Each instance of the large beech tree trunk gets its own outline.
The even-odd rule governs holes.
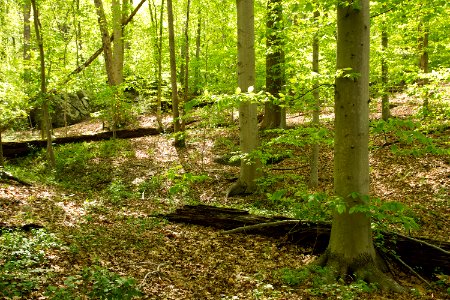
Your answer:
[[[283,17],[282,0],[268,0],[267,5],[266,39],[266,46],[267,50],[266,59],[266,90],[273,98],[269,101],[265,103],[265,107],[264,118],[260,128],[267,129],[285,127],[286,122],[285,117],[285,111],[278,102],[279,95],[285,84],[284,57],[284,52],[283,48],[284,44],[282,36],[283,28]]]
[[[375,250],[373,242],[370,217],[366,213],[356,212],[350,213],[351,209],[358,205],[366,205],[369,191],[369,155],[368,151],[369,115],[368,103],[369,99],[369,0],[345,1],[338,3],[337,12],[338,36],[337,41],[337,71],[342,74],[336,78],[335,97],[335,133],[334,156],[334,182],[335,194],[340,197],[345,205],[345,211],[341,213],[336,210],[333,215],[333,220],[329,244],[326,252],[322,257],[318,264],[329,266],[332,271],[329,280],[334,280],[338,277],[343,278],[354,275],[359,279],[379,283],[382,289],[389,289],[400,291],[401,287],[382,273],[377,263]]]
[[[242,92],[246,92],[255,85],[255,60],[254,37],[254,9],[253,0],[237,0],[237,6],[238,52],[238,85]],[[243,155],[248,155],[258,147],[259,140],[258,137],[257,111],[257,105],[248,99],[242,99],[239,105],[240,144],[241,151]],[[229,196],[252,193],[256,190],[256,186],[255,179],[260,175],[258,171],[259,161],[249,157],[241,160],[240,173],[238,181],[230,187],[227,194]]]
[[[31,0],[31,4],[33,9],[34,20],[34,24],[40,59],[40,66],[41,94],[43,102],[42,106],[43,116],[43,122],[45,126],[45,131],[47,143],[47,155],[49,164],[52,169],[56,168],[55,167],[55,159],[52,144],[51,127],[51,123],[49,113],[49,102],[47,92],[46,78],[45,61],[43,42],[40,30],[40,26],[39,15],[35,0]]]

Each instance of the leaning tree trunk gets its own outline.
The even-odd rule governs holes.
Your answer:
[[[40,69],[41,91],[41,95],[43,98],[42,111],[43,109],[43,122],[45,125],[45,131],[47,143],[47,151],[48,161],[51,168],[54,169],[56,164],[52,144],[51,127],[51,123],[49,113],[49,103],[47,95],[46,77],[45,64],[45,60],[43,44],[43,39],[41,35],[40,29],[40,25],[39,16],[35,0],[31,0],[31,4],[33,9],[34,20],[34,24],[37,42],[39,51],[40,59]]]
[[[337,69],[340,74],[336,79],[335,96],[335,135],[334,158],[334,182],[335,194],[342,200],[345,205],[343,212],[338,209],[333,213],[332,228],[328,248],[318,263],[329,267],[332,271],[329,279],[344,278],[355,275],[359,279],[379,283],[382,289],[402,290],[400,286],[383,274],[377,264],[375,248],[373,243],[370,217],[366,213],[358,212],[349,212],[353,207],[366,205],[369,191],[369,157],[368,148],[369,110],[368,106],[369,98],[369,0],[360,0],[355,2],[351,0],[338,3],[337,12],[338,35],[337,42]]]
[[[260,128],[267,129],[278,128],[283,127],[286,122],[283,118],[285,118],[285,114],[283,113],[283,109],[278,102],[279,100],[279,94],[282,90],[285,84],[284,59],[284,53],[283,49],[284,45],[282,36],[283,32],[283,19],[282,0],[268,0],[267,5],[266,39],[266,91],[272,96],[272,100],[265,103],[265,107],[264,118]]]
[[[174,129],[175,142],[174,143],[175,147],[185,147],[185,138],[181,128],[180,116],[179,109],[179,101],[178,96],[176,67],[175,48],[174,26],[172,4],[172,0],[167,0],[168,25],[169,31],[169,40],[170,62],[171,77],[172,97],[172,110]]]
[[[257,104],[253,103],[247,98],[243,98],[239,105],[240,144],[241,151],[243,155],[248,156],[241,160],[240,175],[237,182],[231,186],[227,193],[229,196],[252,193],[256,190],[256,184],[255,179],[260,175],[258,170],[259,160],[255,158],[250,157],[251,152],[255,150],[258,146]],[[238,39],[238,85],[242,92],[246,92],[255,85],[255,60],[254,37],[254,13],[253,0],[237,0],[237,17]]]

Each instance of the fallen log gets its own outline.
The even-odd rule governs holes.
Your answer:
[[[281,239],[287,243],[293,243],[312,248],[312,253],[321,254],[327,247],[331,230],[331,223],[323,222],[313,222],[298,220],[281,216],[268,217],[252,215],[248,211],[230,208],[225,208],[203,205],[186,205],[169,214],[159,215],[170,221],[212,227],[225,230],[224,233],[235,233],[240,232],[248,234],[258,234]],[[438,273],[450,274],[450,243],[423,238],[419,239],[405,236],[394,232],[382,232],[383,239],[375,243],[377,251],[390,255],[394,261],[396,256],[419,273],[429,277]]]
[[[2,180],[13,181],[25,186],[31,186],[31,184],[27,182],[20,179],[21,178],[16,177],[9,173],[5,171],[0,168],[0,180]]]
[[[46,147],[46,141],[42,140],[30,140],[32,141],[12,142],[7,142],[3,143],[3,155],[10,158],[26,156],[34,150]],[[74,143],[98,141],[110,139],[114,136],[112,131],[110,131],[87,135],[60,137],[56,138],[52,141],[54,145],[61,145],[70,143]],[[134,138],[152,135],[157,135],[161,132],[155,128],[137,128],[135,129],[125,129],[116,131],[116,137],[122,139]]]

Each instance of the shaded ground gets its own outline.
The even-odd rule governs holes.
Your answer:
[[[294,155],[275,166],[265,168],[267,179],[263,193],[243,198],[225,198],[226,190],[239,172],[239,167],[221,165],[213,162],[215,158],[237,150],[238,136],[237,128],[203,128],[197,124],[188,129],[188,142],[186,150],[176,151],[169,135],[145,137],[120,142],[120,148],[113,157],[105,154],[87,160],[87,165],[75,163],[70,167],[60,166],[67,178],[39,184],[35,176],[33,187],[25,187],[9,182],[0,182],[0,221],[9,224],[39,223],[62,240],[63,247],[54,247],[46,252],[46,262],[39,272],[41,282],[24,299],[41,298],[47,286],[68,287],[63,282],[71,276],[78,276],[86,266],[100,266],[123,276],[135,277],[143,299],[320,299],[329,298],[362,299],[444,299],[449,296],[444,290],[426,287],[420,280],[397,269],[394,275],[397,280],[406,287],[416,292],[403,295],[375,294],[361,294],[361,288],[332,286],[307,280],[298,286],[292,286],[279,275],[282,268],[297,269],[314,260],[310,250],[264,237],[239,234],[226,236],[216,230],[191,225],[171,224],[153,215],[171,211],[182,204],[199,203],[245,208],[257,213],[289,213],[288,208],[268,202],[266,194],[279,188],[304,189],[308,176],[308,147],[289,147]],[[418,230],[410,233],[414,236],[425,236],[434,239],[449,241],[450,162],[448,156],[427,154],[419,157],[392,154],[390,147],[384,147],[385,137],[374,134],[370,159],[372,184],[371,194],[385,200],[397,200],[413,208],[411,215],[422,227]],[[332,148],[322,146],[320,160],[320,191],[332,193]],[[100,122],[92,121],[65,129],[56,130],[56,135],[101,131]],[[408,115],[415,106],[409,106],[399,98],[399,105],[393,111],[394,115]],[[141,125],[157,127],[153,117],[141,117]],[[292,126],[306,120],[303,116],[292,116],[287,120]],[[439,135],[449,137],[448,129]],[[201,173],[207,175],[207,179],[200,177]],[[73,152],[73,160],[78,159]]]

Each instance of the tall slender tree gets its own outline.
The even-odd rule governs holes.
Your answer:
[[[337,9],[337,69],[339,74],[335,82],[335,133],[334,156],[334,182],[335,194],[340,197],[345,205],[345,209],[341,211],[336,210],[333,215],[332,228],[329,244],[325,254],[321,258],[318,263],[330,267],[332,275],[344,278],[347,274],[366,281],[379,283],[382,289],[402,290],[400,286],[384,274],[377,263],[376,254],[373,242],[370,217],[365,212],[355,212],[354,207],[367,205],[369,190],[369,155],[368,151],[369,131],[369,46],[370,42],[369,33],[369,0],[347,0],[338,2]]]
[[[172,113],[173,119],[175,140],[174,145],[177,147],[185,147],[185,138],[181,126],[179,108],[179,103],[177,81],[176,67],[175,46],[175,41],[174,24],[173,15],[172,0],[167,0],[168,27],[169,31],[169,41],[170,63],[171,77],[172,99]]]
[[[310,161],[310,179],[309,183],[310,187],[314,188],[318,186],[319,182],[318,176],[319,152],[319,144],[315,142],[312,146],[312,151]],[[312,123],[317,129],[320,122],[320,99],[319,86],[317,82],[314,85],[313,96],[315,101],[314,105]],[[314,35],[313,40],[312,71],[318,74],[319,72],[319,34],[317,31]],[[317,22],[320,15],[319,11],[314,11],[314,18]]]
[[[257,118],[257,105],[248,98],[243,98],[239,105],[240,144],[241,151],[245,158],[241,159],[240,174],[238,181],[229,188],[227,195],[229,196],[248,193],[253,193],[256,189],[256,184],[255,180],[260,174],[258,169],[259,165],[259,160],[251,156],[252,151],[256,150],[259,144]],[[237,0],[237,19],[238,41],[237,45],[238,49],[238,60],[237,64],[238,84],[240,90],[245,92],[253,90],[255,83],[255,67],[254,28],[254,5],[253,0]]]
[[[265,103],[265,107],[264,118],[261,127],[264,129],[285,127],[285,111],[281,106],[279,102],[279,94],[282,90],[285,84],[284,57],[284,40],[282,36],[283,32],[283,15],[282,0],[268,0],[267,3],[266,40],[266,46],[267,50],[266,59],[266,90],[271,96],[271,100]]]
[[[40,64],[40,94],[42,98],[43,123],[45,126],[45,131],[47,143],[47,155],[49,164],[52,169],[56,168],[55,167],[55,158],[52,144],[51,127],[51,122],[49,112],[49,101],[47,93],[46,71],[45,64],[45,59],[43,41],[40,28],[41,26],[39,19],[39,12],[35,0],[31,0],[32,10],[33,8],[34,23],[37,45],[39,50]]]
[[[382,104],[381,102],[382,108],[382,119],[386,121],[390,118],[389,94],[388,91],[388,83],[389,79],[388,74],[388,65],[386,57],[388,46],[388,35],[387,28],[382,28],[382,48],[381,69],[381,80],[383,85]]]

